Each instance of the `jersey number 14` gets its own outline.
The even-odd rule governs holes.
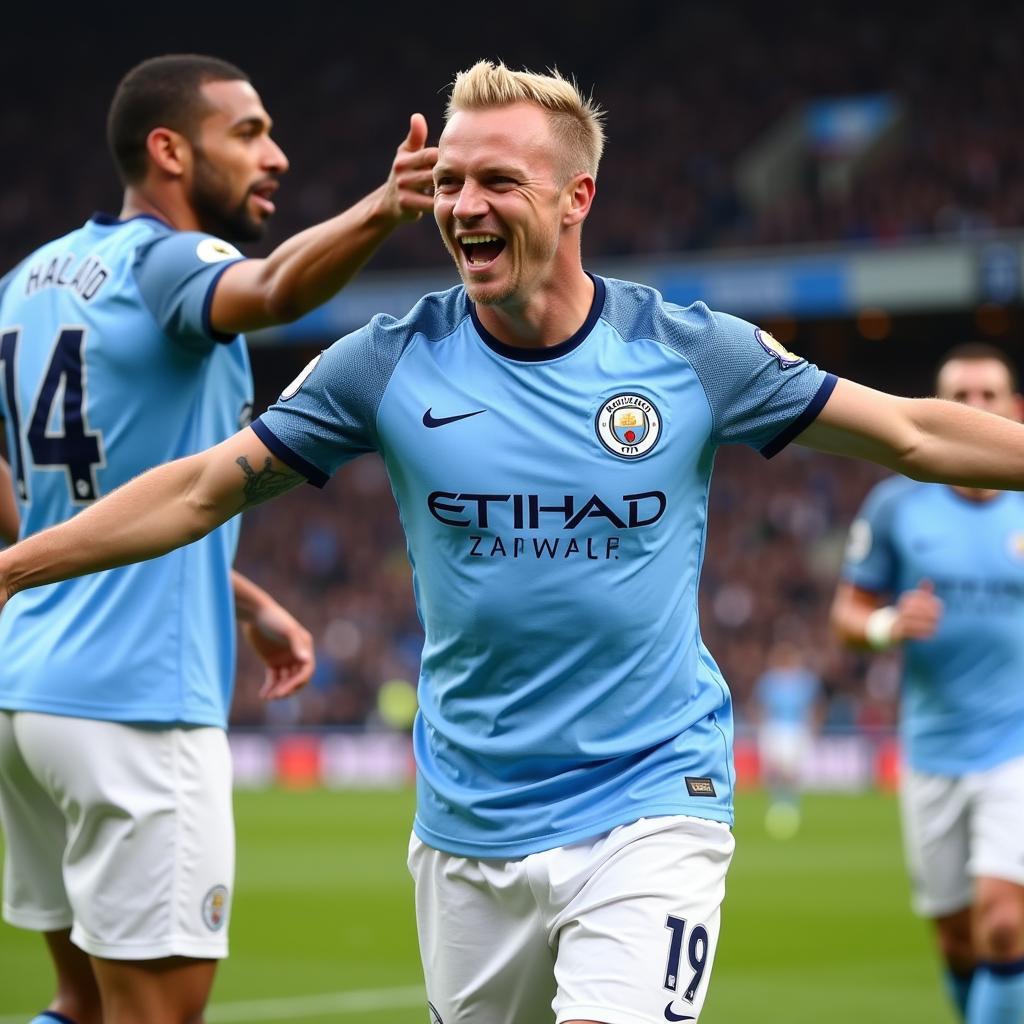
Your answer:
[[[98,497],[95,468],[104,464],[101,433],[87,430],[83,409],[85,402],[85,382],[83,370],[84,327],[66,327],[60,331],[33,407],[25,440],[33,463],[37,467],[58,467],[66,470],[71,500],[74,504],[89,503]],[[18,496],[24,501],[29,499],[15,369],[20,330],[12,329],[0,334],[0,361],[3,365],[3,381],[16,448],[10,454]],[[55,405],[59,413],[60,429],[51,431],[49,427],[54,418]]]

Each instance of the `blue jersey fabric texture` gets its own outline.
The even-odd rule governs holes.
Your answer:
[[[732,823],[732,709],[728,688],[697,627],[697,589],[705,536],[708,487],[716,446],[742,441],[771,454],[814,418],[835,381],[804,361],[779,355],[750,324],[696,304],[686,309],[666,304],[657,292],[632,283],[596,278],[591,313],[575,336],[544,350],[513,349],[487,333],[462,287],[424,297],[403,321],[381,316],[328,349],[314,368],[254,424],[254,430],[277,455],[318,485],[354,456],[377,449],[383,456],[407,536],[416,599],[425,634],[414,742],[418,768],[417,835],[431,847],[466,856],[509,858],[568,844],[649,815],[683,814]]]
[[[771,669],[760,676],[755,684],[753,696],[761,711],[764,723],[794,727],[806,727],[811,724],[813,713],[821,692],[821,682],[817,675],[805,668]]]
[[[155,465],[205,449],[230,435],[250,420],[253,383],[244,338],[219,338],[209,325],[209,305],[217,277],[241,255],[233,247],[199,232],[176,232],[155,218],[142,216],[123,221],[97,215],[82,227],[34,252],[0,282],[0,409],[5,421],[8,452],[17,491],[23,537],[63,521],[100,496]],[[197,543],[150,561],[15,594],[0,618],[0,707],[116,721],[225,726],[234,676],[235,628],[230,572],[240,526],[233,521]]]
[[[931,639],[904,643],[900,727],[908,763],[917,770],[953,777],[989,768],[1024,754],[1024,495],[1006,491],[987,501],[972,501],[945,485],[919,483],[895,477],[881,483],[869,493],[853,527],[844,570],[846,581],[890,600],[928,579],[945,607],[938,631]]]

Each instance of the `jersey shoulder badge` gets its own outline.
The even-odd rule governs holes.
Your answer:
[[[204,263],[215,263],[231,259],[241,258],[243,254],[234,246],[220,239],[212,237],[206,237],[199,242],[196,248],[196,255]]]
[[[756,327],[754,334],[761,347],[778,361],[782,368],[788,368],[804,362],[804,358],[792,352],[786,348],[770,333]]]
[[[321,352],[308,362],[301,372],[297,376],[282,392],[279,397],[279,401],[287,401],[295,396],[317,365],[322,357],[324,352]]]

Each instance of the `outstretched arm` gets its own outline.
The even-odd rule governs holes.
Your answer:
[[[201,538],[242,510],[296,487],[305,479],[272,455],[252,430],[248,427],[222,443],[199,454],[159,466],[114,491],[68,521],[34,535],[0,553],[0,606],[17,591],[152,558]]]
[[[399,146],[387,181],[344,213],[290,237],[264,259],[246,259],[228,267],[217,282],[210,310],[210,322],[216,330],[229,335],[291,321],[326,301],[343,287],[401,222],[417,220],[433,206],[433,167],[437,158],[437,147],[426,147],[427,126],[422,114],[413,114],[407,138]]]
[[[979,488],[1024,490],[1024,425],[960,403],[934,399],[911,399],[897,397],[841,379],[815,421],[796,439],[799,444],[826,452],[870,460],[917,480],[949,483]]]

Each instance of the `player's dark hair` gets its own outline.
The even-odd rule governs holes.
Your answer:
[[[1003,365],[1008,373],[1011,390],[1016,393],[1019,389],[1019,374],[1016,366],[1007,353],[997,346],[983,342],[968,342],[957,345],[945,354],[936,368],[935,377],[936,388],[942,370],[948,363],[954,360],[973,361],[993,360]]]
[[[122,182],[126,185],[137,182],[145,176],[147,168],[146,138],[154,128],[163,127],[176,131],[192,139],[207,108],[200,89],[207,82],[219,81],[249,80],[247,75],[234,65],[214,57],[191,54],[171,54],[148,59],[130,70],[119,83],[108,112],[107,125],[108,144]]]

